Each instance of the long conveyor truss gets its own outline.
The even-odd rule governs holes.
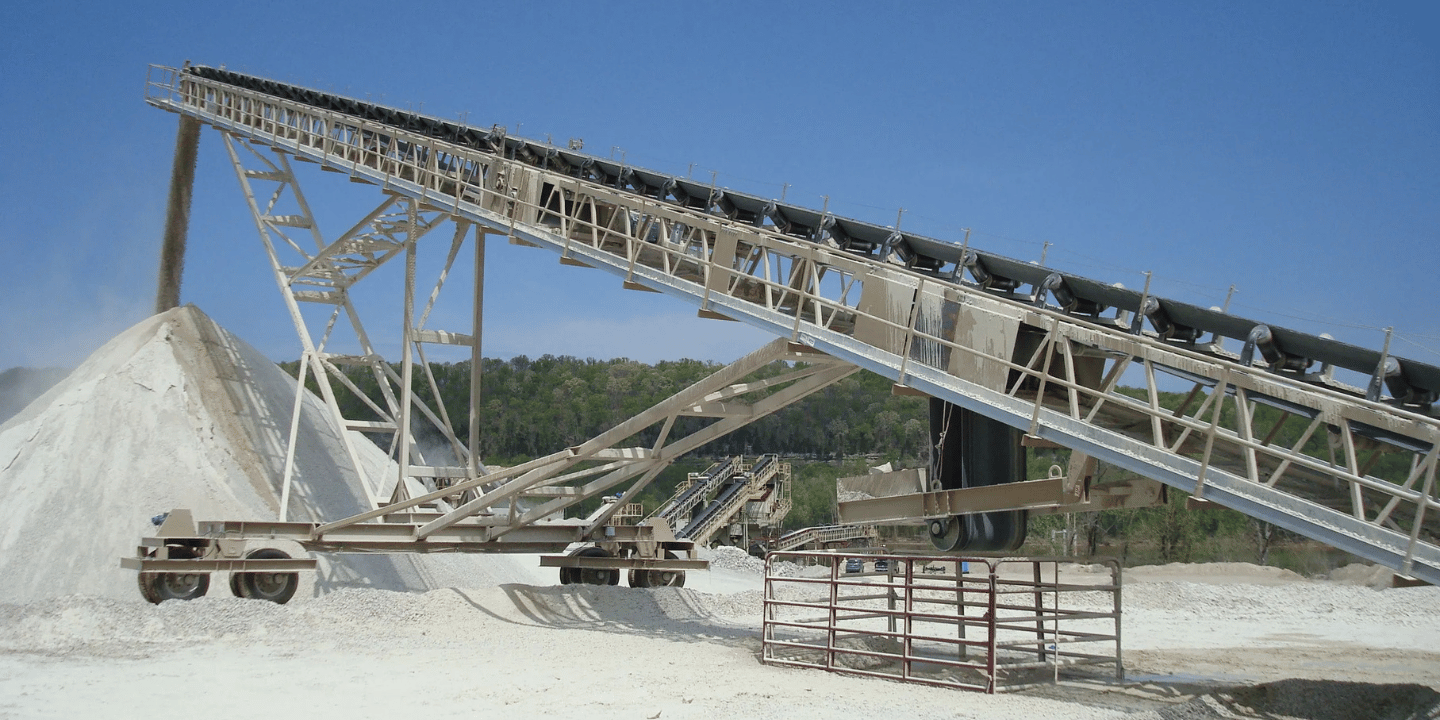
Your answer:
[[[296,302],[345,303],[326,271],[365,267],[411,251],[420,232],[442,218],[456,222],[456,244],[467,227],[550,250],[567,264],[588,266],[620,277],[627,288],[657,291],[695,306],[701,316],[741,321],[840,362],[884,375],[901,390],[925,394],[1093,459],[1103,461],[1433,583],[1440,582],[1440,512],[1435,479],[1440,430],[1432,405],[1440,394],[1440,368],[1400,357],[1122,288],[962,246],[660,173],[506,134],[502,128],[480,129],[224,70],[152,68],[147,102],[220,130],[243,181],[291,184],[290,157],[381,188],[385,203],[351,232],[291,265],[276,262],[277,276],[305,336]],[[970,512],[1032,508],[1089,509],[1098,499],[1073,475],[991,487],[929,490],[912,495],[842,505],[843,522],[938,520]],[[304,216],[276,214],[252,191],[252,207],[263,234],[289,232],[310,222]],[[409,388],[410,348],[424,341],[466,343],[467,338],[419,329],[408,339],[401,388]],[[464,513],[494,512],[489,494],[452,507],[436,523],[454,525]],[[1161,389],[1178,378],[1193,389],[1181,408],[1161,407]],[[485,484],[485,469],[474,462],[445,483],[477,489]],[[403,436],[413,399],[401,398],[388,408]],[[305,340],[315,374],[332,373],[319,349]],[[694,411],[726,413],[723,390]],[[1275,442],[1282,428],[1302,428],[1296,442]],[[1363,379],[1358,388],[1336,379],[1337,369]],[[410,473],[433,484],[438,468]],[[386,498],[376,498],[376,517],[389,512]]]

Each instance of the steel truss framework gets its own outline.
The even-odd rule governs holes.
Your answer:
[[[959,269],[910,267],[893,253],[875,257],[846,252],[823,238],[798,238],[764,217],[742,222],[705,202],[676,203],[633,182],[624,187],[551,169],[520,151],[488,152],[384,123],[169,69],[159,69],[149,86],[148,103],[213,125],[237,141],[273,149],[282,167],[288,154],[400,196],[416,233],[426,213],[444,214],[560,255],[561,262],[591,266],[621,277],[625,287],[658,291],[697,305],[701,316],[739,320],[896,381],[897,387],[936,396],[1102,461],[1118,466],[1431,582],[1440,582],[1440,511],[1435,480],[1440,421],[1414,407],[1382,399],[1376,386],[1357,395],[1318,377],[1264,368],[1254,346],[1241,358],[1220,350],[1220,338],[1177,342],[1171,334],[1147,331],[1125,310],[1111,317],[1043,303],[1043,294],[1024,296],[964,280]],[[1161,407],[1159,376],[1179,377],[1193,384],[1189,400],[1178,411]],[[963,497],[931,495],[930,514],[996,508],[964,505]],[[1133,366],[1145,379],[1138,398],[1122,390],[1118,382]],[[1275,444],[1282,425],[1304,424],[1299,443]],[[1077,498],[1056,495],[1047,504],[1084,508],[1084,483]],[[1407,469],[1397,474],[1377,471],[1396,455]],[[1382,354],[1374,378],[1387,378],[1388,359]],[[1261,405],[1280,411],[1278,421],[1256,410]]]
[[[722,492],[710,503],[694,514],[690,523],[676,534],[705,545],[710,538],[735,520],[745,524],[775,524],[788,512],[790,503],[788,491],[789,477],[789,465],[781,464],[773,454],[761,458],[752,466],[743,468],[744,473],[735,491],[727,496]],[[774,497],[768,497],[772,512],[757,511],[752,515],[748,512],[751,502],[767,498],[773,491]]]
[[[578,446],[509,468],[491,470],[477,461],[478,424],[472,414],[469,438],[459,438],[427,359],[426,345],[450,345],[470,349],[472,369],[479,361],[479,335],[431,329],[427,322],[463,249],[471,244],[477,278],[484,279],[484,229],[401,195],[390,194],[348,230],[329,241],[322,233],[289,159],[227,134],[224,142],[304,351],[278,523],[201,523],[200,532],[255,534],[292,539],[313,550],[348,551],[562,550],[569,543],[592,539],[625,504],[607,502],[586,518],[564,519],[566,509],[624,486],[624,496],[636,496],[672,459],[841,379],[859,368],[778,339],[604,434]],[[388,435],[398,474],[379,486],[391,489],[378,494],[367,484],[373,511],[323,524],[286,523],[298,412],[307,375],[315,379],[331,415],[346,429]],[[351,295],[360,282],[391,260],[405,263],[403,353],[399,372],[378,353]],[[421,309],[417,308],[416,260],[421,239],[452,219],[446,260]],[[441,465],[427,459],[413,439],[419,418],[440,434],[456,462]],[[336,383],[363,401],[380,420],[346,419],[337,403]],[[361,366],[373,375],[379,392],[367,394],[342,369]],[[302,309],[307,304],[333,307],[321,331],[311,328]],[[347,325],[359,354],[340,354],[326,350]],[[707,417],[715,421],[694,433],[675,432],[680,417]],[[658,438],[649,448],[617,446],[658,425]],[[774,375],[744,383],[748,376],[777,362],[799,363]],[[653,561],[665,548],[651,544],[637,561],[650,568],[677,564]],[[358,478],[366,474],[347,433],[345,441]],[[691,545],[660,530],[659,537],[680,548]],[[635,538],[615,536],[613,526],[605,537],[614,543],[630,544]],[[422,373],[421,392],[415,392],[415,371]],[[590,560],[584,567],[606,567],[605,560]],[[648,525],[636,537],[650,540]],[[385,519],[388,528],[365,523]],[[166,567],[154,561],[146,569]]]
[[[849,541],[860,540],[872,542],[878,539],[878,529],[872,525],[835,525],[806,528],[794,531],[777,539],[770,549],[779,552],[801,549],[808,545],[813,545],[821,549]]]
[[[770,455],[761,459],[768,461],[752,466],[750,492],[742,513],[738,515],[746,525],[774,529],[779,528],[793,506],[792,491],[792,468],[790,463],[780,462],[777,455]]]
[[[671,498],[660,505],[652,515],[662,519],[675,530],[677,535],[703,545],[723,527],[738,521],[746,526],[778,527],[791,508],[791,466],[772,455],[761,456],[754,464],[745,463],[743,456],[728,458],[714,464],[701,473],[691,473],[686,480],[678,484]],[[739,483],[728,495],[718,490],[731,483]]]

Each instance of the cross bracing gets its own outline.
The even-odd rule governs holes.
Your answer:
[[[683,180],[488,130],[479,130],[255,78],[205,68],[159,69],[149,86],[148,102],[218,128],[237,147],[270,151],[279,167],[290,157],[310,161],[403,199],[413,236],[427,212],[556,252],[565,263],[587,265],[620,277],[627,287],[657,291],[697,306],[702,316],[739,320],[894,380],[898,386],[938,397],[1053,442],[1432,582],[1440,581],[1440,520],[1435,481],[1440,424],[1430,408],[1440,387],[1440,369],[1411,360],[1126,290],[964,247]],[[1158,376],[1178,377],[1194,387],[1179,411],[1160,407]],[[338,250],[311,269],[334,283],[347,276]],[[925,499],[923,518],[968,508],[942,505],[959,497],[937,493]],[[1337,366],[1370,378],[1363,389],[1337,383],[1328,370]],[[1123,392],[1118,380],[1134,367],[1145,380],[1139,398]],[[1051,499],[1048,505],[1087,508],[1084,491]],[[1298,442],[1274,442],[1286,425],[1303,427]],[[697,412],[724,412],[723,399],[697,405]],[[1245,343],[1238,356],[1222,347],[1226,337]],[[303,228],[303,220],[268,220],[275,227]],[[377,225],[365,237],[385,236]]]

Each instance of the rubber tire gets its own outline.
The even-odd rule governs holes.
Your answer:
[[[621,572],[617,569],[586,569],[576,568],[573,573],[577,583],[596,585],[618,585]],[[587,547],[574,554],[578,557],[611,557],[610,553],[598,547]]]
[[[685,579],[685,571],[681,570],[668,571],[664,570],[630,570],[628,577],[628,581],[631,587],[647,588],[658,587],[684,587]],[[677,555],[671,551],[665,551],[665,559],[678,559]]]
[[[172,573],[142,572],[138,574],[137,581],[141,595],[149,602],[156,604],[169,600],[191,600],[204,596],[208,591],[211,576],[207,573]],[[177,579],[184,577],[194,577],[192,581],[180,584]]]
[[[562,585],[575,584],[579,582],[575,574],[576,568],[564,567],[559,568],[560,581]]]
[[[299,587],[299,573],[236,572],[231,574],[230,585],[232,593],[239,598],[265,600],[279,604],[285,604],[293,597]],[[278,549],[272,548],[262,548],[248,554],[246,559],[287,559],[291,556]]]
[[[681,570],[664,571],[660,570],[649,571],[651,576],[649,579],[650,587],[674,587],[679,588],[684,587],[686,576],[685,571]],[[665,551],[665,559],[670,560],[678,559],[678,557],[673,551]]]

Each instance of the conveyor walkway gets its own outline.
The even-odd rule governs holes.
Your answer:
[[[749,485],[748,478],[742,475],[733,479],[721,488],[712,502],[708,504],[683,528],[677,532],[677,537],[693,540],[702,544],[717,531],[744,509],[744,503],[749,499]]]

